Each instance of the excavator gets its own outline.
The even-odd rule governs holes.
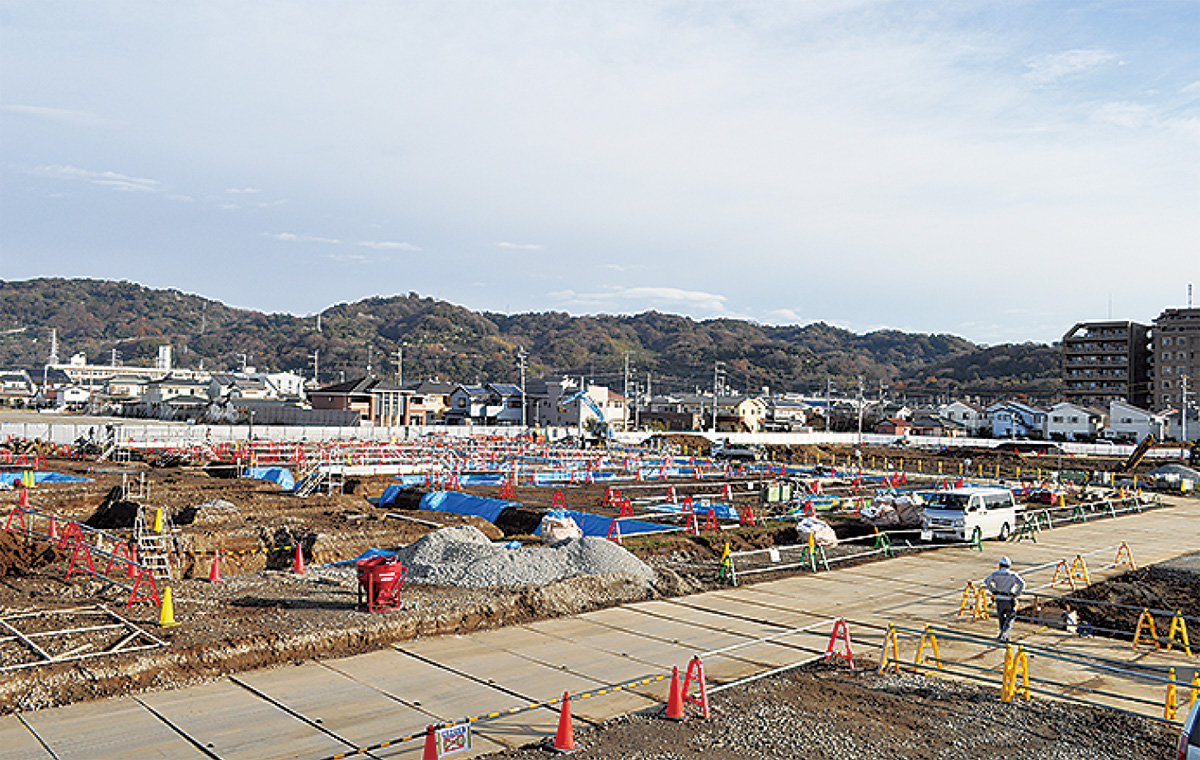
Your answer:
[[[1149,450],[1156,442],[1156,437],[1152,434],[1148,434],[1137,446],[1120,468],[1119,472],[1128,472],[1132,470],[1142,461]]]
[[[566,413],[568,405],[578,400],[589,408],[596,416],[595,432],[605,445],[610,444],[614,437],[613,430],[606,420],[603,411],[587,393],[585,389],[558,400],[557,408],[559,413]]]

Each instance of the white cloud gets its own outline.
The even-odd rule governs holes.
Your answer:
[[[537,251],[543,250],[544,246],[537,244],[520,244],[508,242],[498,242],[498,247],[509,249]]]
[[[282,232],[284,233],[264,233],[265,237],[286,242],[303,243],[315,243],[332,244],[336,245],[343,242],[337,239],[306,235],[299,235],[292,233]]]
[[[361,241],[357,245],[378,250],[395,250],[420,251],[421,248],[410,243],[390,241]]]
[[[80,180],[85,181],[119,191],[128,192],[159,192],[162,184],[156,180],[134,177],[109,171],[91,171],[68,165],[43,165],[35,168],[32,173],[42,176],[68,180]]]
[[[1,111],[53,122],[81,126],[108,126],[121,125],[125,122],[105,118],[91,112],[68,109],[15,104],[1,107]]]
[[[1042,86],[1053,85],[1066,78],[1089,71],[1115,60],[1116,56],[1103,50],[1089,49],[1078,49],[1042,55],[1026,59],[1025,64],[1029,70],[1025,77]]]
[[[580,293],[569,290],[551,294],[555,298],[579,307],[604,310],[639,311],[651,308],[665,308],[680,309],[687,313],[699,312],[708,316],[729,314],[726,296],[700,291],[692,291],[671,287],[631,287],[627,288],[616,288],[596,293]]]
[[[262,192],[261,189],[252,187],[247,187],[243,188],[229,188],[224,191],[228,194],[257,194]]]

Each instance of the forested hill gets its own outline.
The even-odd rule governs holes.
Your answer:
[[[699,320],[651,311],[632,316],[575,316],[554,312],[507,315],[478,312],[412,293],[331,306],[318,319],[232,308],[213,300],[172,290],[154,290],[133,283],[83,279],[40,279],[0,283],[0,368],[42,367],[49,355],[51,328],[57,329],[60,360],[83,351],[91,362],[109,363],[114,348],[123,364],[153,365],[160,344],[172,344],[176,366],[221,370],[239,367],[242,355],[261,370],[294,370],[311,377],[314,354],[318,355],[322,383],[364,374],[369,361],[375,373],[395,377],[398,349],[403,351],[405,381],[435,376],[455,382],[516,381],[520,347],[527,352],[527,376],[556,375],[586,376],[621,389],[627,360],[633,380],[644,384],[649,374],[654,392],[711,389],[717,361],[733,390],[813,391],[824,388],[830,378],[842,394],[863,378],[867,394],[875,396],[883,385],[891,395],[1011,394],[1052,395],[1058,390],[1059,347],[1033,343],[981,347],[954,335],[877,331],[861,335],[822,323],[776,327],[729,319]]]

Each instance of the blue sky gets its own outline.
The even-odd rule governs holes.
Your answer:
[[[336,303],[413,291],[482,310],[635,313],[646,310],[784,324],[824,321],[862,332],[883,327],[955,334],[983,343],[1057,340],[1078,319],[1152,320],[1163,308],[1185,306],[1187,282],[1200,286],[1200,2],[936,2],[861,0],[810,2],[188,2],[8,2],[0,3],[0,277],[87,276],[171,287],[259,310],[311,314]]]

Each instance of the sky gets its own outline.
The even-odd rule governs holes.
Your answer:
[[[413,292],[496,313],[563,311],[578,315],[659,312],[780,324],[826,322],[861,333],[884,328],[958,335],[984,344],[1058,340],[1077,320],[1153,320],[1163,309],[1187,306],[1187,283],[1200,287],[1200,1],[895,0],[522,2],[108,1],[0,0],[0,280],[88,276],[176,289],[261,311],[311,315],[337,303]]]

